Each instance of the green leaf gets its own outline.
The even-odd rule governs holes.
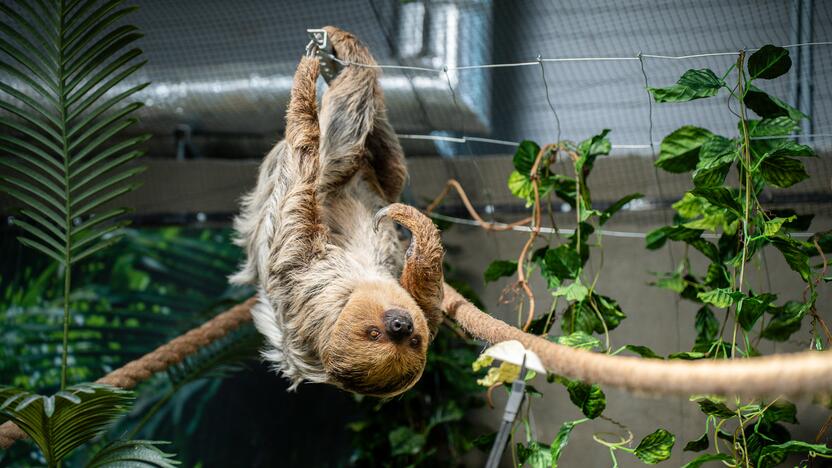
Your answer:
[[[732,410],[723,403],[712,400],[707,398],[703,398],[697,402],[701,410],[704,414],[722,419],[729,419],[737,416],[736,412]]]
[[[789,301],[781,307],[773,309],[773,316],[762,333],[762,337],[769,340],[782,342],[787,340],[791,335],[800,329],[803,318],[810,309],[812,302],[803,303],[795,301]]]
[[[594,419],[601,415],[606,406],[606,401],[605,394],[598,385],[585,383],[580,381],[561,378],[560,383],[566,387],[571,401],[578,407],[587,418]]]
[[[706,432],[698,439],[688,442],[685,446],[683,450],[686,451],[699,452],[705,450],[709,447],[709,442],[708,433]]]
[[[772,237],[779,233],[784,223],[787,223],[797,218],[794,216],[787,218],[776,217],[772,219],[765,221],[763,231],[763,235],[767,237]]]
[[[683,352],[673,353],[668,355],[668,359],[693,360],[703,359],[703,358],[707,357],[707,354],[702,352],[696,352],[690,351],[692,352]]]
[[[547,468],[551,466],[553,462],[550,448],[535,441],[531,441],[527,447],[517,443],[517,454],[518,462],[522,465],[527,465],[533,468]]]
[[[50,398],[7,387],[0,387],[0,395],[8,395],[0,406],[0,411],[19,426],[37,445],[50,465],[56,464],[76,448],[96,436],[118,417],[126,412],[133,397],[132,392],[100,384],[79,384],[57,393]]]
[[[733,462],[734,458],[728,455],[723,453],[715,454],[705,454],[701,455],[687,463],[681,468],[700,468],[704,463],[712,461],[718,461]]]
[[[611,330],[617,327],[626,316],[616,301],[608,297],[592,293],[590,299],[570,304],[565,311],[561,323],[561,328],[565,333],[570,334],[578,331],[582,331],[587,334],[598,333],[604,333],[605,328]]]
[[[634,194],[629,194],[615,202],[609,207],[602,211],[600,216],[599,221],[601,225],[605,224],[611,217],[626,205],[630,202],[637,199],[643,198],[644,195],[640,193],[632,193]]]
[[[791,453],[805,453],[810,452],[825,455],[832,455],[832,448],[828,447],[824,444],[812,444],[797,440],[791,440],[784,443],[773,445],[764,446],[757,461],[757,466],[761,467],[770,465],[764,464],[767,458],[773,458]]]
[[[529,140],[523,140],[518,146],[513,158],[513,164],[518,173],[528,178],[531,176],[531,170],[534,164],[535,159],[540,151],[539,145],[533,141]]]
[[[543,265],[545,271],[545,275],[554,277],[561,281],[568,279],[575,279],[581,271],[582,263],[579,254],[568,245],[563,244],[554,249],[548,249],[545,255]]]
[[[771,302],[776,301],[776,296],[765,292],[764,294],[741,298],[737,306],[737,317],[739,323],[745,331],[751,331],[759,318],[769,309]]]
[[[425,435],[416,432],[408,426],[400,426],[389,433],[388,438],[392,456],[405,455],[416,455],[424,447],[426,440]]]
[[[761,89],[752,84],[750,84],[743,100],[746,106],[752,110],[761,117],[766,118],[773,118],[782,116],[786,116],[796,122],[808,117],[797,109],[788,105],[788,104],[777,98],[769,95]]]
[[[809,282],[811,275],[811,269],[809,265],[809,258],[801,243],[791,238],[777,237],[771,239],[772,245],[779,250],[792,270],[798,273],[804,282]]]
[[[791,67],[791,61],[788,50],[784,48],[775,46],[769,44],[764,46],[755,52],[749,57],[747,65],[751,80],[760,78],[765,79],[772,79],[780,76],[788,72]]]
[[[741,215],[742,209],[741,205],[737,200],[737,194],[733,191],[725,187],[708,187],[706,188],[697,188],[690,192],[694,196],[703,198],[713,205],[729,211],[737,215]]]
[[[581,419],[577,420],[564,422],[561,426],[551,445],[550,456],[551,454],[551,467],[557,468],[557,463],[562,452],[568,443],[570,434],[576,425],[588,421],[585,419]]]
[[[639,355],[644,358],[657,359],[664,359],[653,351],[653,350],[646,346],[638,345],[633,345],[629,344],[624,346],[624,350],[625,349]]]
[[[650,232],[646,237],[646,248],[650,250],[655,250],[661,248],[665,244],[668,239],[676,241],[682,241],[688,243],[699,238],[702,234],[704,230],[687,228],[683,226],[666,226]]]
[[[165,444],[169,442],[138,440],[117,440],[107,445],[95,454],[86,465],[87,468],[114,468],[130,466],[145,466],[159,468],[174,468],[180,463],[174,459],[174,455],[163,452],[156,446]]]
[[[679,79],[676,84],[663,88],[647,88],[653,96],[656,102],[660,103],[673,102],[685,102],[697,99],[711,97],[716,95],[721,87],[725,85],[725,82],[709,69],[689,69]]]
[[[571,334],[557,337],[556,342],[563,345],[578,349],[591,350],[602,347],[599,339],[583,331],[577,331]]]
[[[646,464],[655,464],[661,462],[670,458],[671,451],[675,443],[675,436],[671,433],[663,429],[659,429],[644,438],[635,449],[634,454]]]
[[[734,291],[729,288],[720,288],[709,291],[700,293],[696,296],[705,303],[714,305],[715,307],[722,308],[726,308],[731,306],[744,297],[744,294],[738,291]]]
[[[656,166],[669,172],[678,173],[683,173],[695,169],[699,161],[699,154],[702,146],[706,142],[714,135],[711,132],[705,129],[693,126],[683,126],[665,137],[661,142],[659,158],[655,162]]]
[[[566,286],[562,286],[552,293],[554,297],[565,296],[566,300],[572,302],[582,302],[589,294],[589,290],[578,280],[575,281]]]
[[[797,410],[795,404],[781,398],[767,407],[767,408],[763,414],[763,420],[768,423],[772,424],[778,422],[787,422],[793,424],[797,424],[796,414]]]
[[[598,156],[610,154],[611,148],[611,144],[607,137],[610,131],[609,129],[604,129],[602,132],[594,136],[579,143],[577,147],[578,160],[575,163],[576,171],[581,172],[586,176],[588,175],[594,165],[595,160]]]
[[[514,275],[517,271],[517,261],[495,260],[489,265],[484,273],[484,277],[485,283],[496,281],[503,277],[508,277]]]
[[[765,118],[761,120],[756,120],[752,119],[746,121],[750,137],[788,136],[794,133],[799,127],[798,122],[785,115],[772,118]],[[740,122],[740,132],[742,135],[742,127]]]
[[[810,178],[802,162],[796,159],[781,154],[773,153],[769,153],[763,157],[759,167],[760,172],[763,178],[768,184],[781,188],[787,188],[808,178]]]

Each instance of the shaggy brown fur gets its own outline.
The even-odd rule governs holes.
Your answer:
[[[405,391],[417,382],[424,368],[428,344],[441,322],[442,278],[442,251],[437,230],[428,218],[409,206],[396,204],[407,176],[403,154],[386,116],[377,68],[347,66],[324,93],[319,114],[316,102],[317,61],[305,56],[297,68],[287,115],[286,139],[277,144],[262,163],[256,188],[243,199],[241,215],[235,220],[239,244],[247,250],[247,261],[232,282],[258,284],[260,300],[252,311],[255,324],[269,344],[263,356],[291,381],[293,390],[302,380],[330,383],[357,393],[389,397]],[[357,63],[376,63],[365,47],[351,34],[328,26],[327,30],[338,58]],[[391,219],[407,227],[413,234],[412,246],[404,254]],[[412,328],[412,333],[394,329],[403,323]]]

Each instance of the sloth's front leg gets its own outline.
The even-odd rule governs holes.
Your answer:
[[[405,263],[400,282],[424,312],[431,331],[431,338],[435,337],[443,318],[441,307],[443,296],[443,258],[444,252],[438,230],[432,221],[417,209],[411,206],[396,203],[379,210],[374,217],[374,226],[377,227],[383,217],[389,217],[409,230],[412,235],[411,243],[407,250]]]

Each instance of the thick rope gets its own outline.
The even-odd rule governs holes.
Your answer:
[[[207,346],[235,330],[244,323],[251,321],[250,309],[256,302],[256,297],[250,299],[218,315],[204,324],[185,333],[136,360],[132,361],[102,377],[96,382],[122,388],[129,389],[148,379],[154,374],[165,370],[194,354],[201,348]],[[18,440],[26,438],[26,434],[10,421],[0,425],[0,448],[7,449]]]
[[[509,340],[517,340],[537,354],[546,368],[551,372],[571,378],[627,390],[635,393],[655,395],[682,395],[701,394],[740,395],[748,397],[818,394],[832,391],[832,352],[807,352],[732,360],[671,361],[601,354],[567,347],[524,332],[484,313],[465,299],[454,289],[446,283],[444,290],[443,310],[473,336],[491,343]],[[177,363],[226,335],[251,319],[250,309],[257,300],[252,298],[134,361],[102,377],[98,382],[125,388],[130,388]],[[15,424],[8,422],[0,426],[0,448],[7,449],[16,441],[27,437]]]

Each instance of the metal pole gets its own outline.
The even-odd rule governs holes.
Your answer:
[[[525,365],[525,355],[519,376],[512,384],[512,389],[507,402],[501,424],[485,466],[487,468],[498,468],[501,459],[513,425],[525,395],[525,388],[526,384],[525,379],[527,372]]]

